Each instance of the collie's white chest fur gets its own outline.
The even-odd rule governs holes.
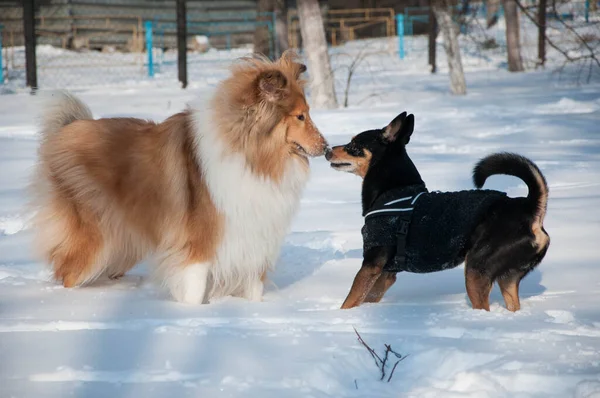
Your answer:
[[[230,294],[242,295],[246,297],[256,295],[251,291],[269,266],[273,264],[278,255],[280,247],[299,204],[301,194],[309,176],[307,168],[300,159],[292,158],[287,164],[282,180],[278,182],[254,174],[241,154],[232,152],[219,135],[219,130],[209,119],[208,111],[194,111],[194,117],[196,134],[195,143],[198,158],[212,199],[217,208],[225,217],[223,236],[211,266],[213,286],[209,297],[217,297]]]

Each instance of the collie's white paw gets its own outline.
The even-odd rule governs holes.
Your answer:
[[[255,301],[257,302],[262,301],[264,286],[263,282],[260,280],[256,280],[248,284],[245,290],[244,295],[245,298],[251,301]]]
[[[182,268],[171,276],[167,282],[168,289],[175,300],[183,303],[192,304],[197,304],[206,303],[205,299],[210,268],[210,264],[206,263],[190,264]]]

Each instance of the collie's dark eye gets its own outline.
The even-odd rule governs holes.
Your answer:
[[[304,115],[301,114],[297,116],[297,119],[301,121],[304,121],[305,119]]]

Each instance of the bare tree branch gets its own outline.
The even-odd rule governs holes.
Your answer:
[[[569,54],[568,51],[561,48],[549,37],[547,33],[545,34],[546,42],[557,51],[565,58],[565,63],[558,69],[561,70],[570,62],[571,63],[581,61],[585,62],[590,59],[590,69],[587,80],[589,82],[591,78],[594,63],[600,68],[600,61],[597,56],[594,49],[586,41],[573,27],[569,25],[561,18],[557,18],[564,27],[570,32],[574,34],[580,44],[584,46],[589,52],[585,55],[574,57]],[[540,26],[536,18],[529,12],[527,7],[523,6],[520,0],[514,0],[519,8],[527,17],[527,18],[539,28]],[[557,14],[556,6],[556,2],[552,1],[552,10]],[[580,75],[581,71],[580,69],[578,76]]]
[[[369,352],[375,361],[376,365],[381,371],[381,376],[380,380],[383,381],[386,375],[386,367],[390,354],[391,353],[395,355],[398,359],[395,363],[387,379],[387,382],[390,382],[393,376],[395,370],[399,362],[405,359],[409,355],[403,356],[392,349],[391,345],[385,344],[384,345],[386,349],[383,360],[379,357],[375,351],[364,341],[358,332],[355,328],[353,328],[357,336],[359,341]],[[355,379],[355,383],[357,390],[358,388]]]
[[[377,51],[373,52],[369,51],[369,43],[366,43],[360,47],[358,53],[352,55],[349,53],[339,53],[334,56],[341,57],[347,57],[351,62],[347,65],[339,65],[334,68],[336,72],[342,68],[348,70],[346,77],[344,88],[344,95],[343,106],[348,108],[349,102],[349,98],[352,79],[358,68],[363,64],[366,64],[370,70],[371,68],[368,57],[388,53],[384,51]],[[380,94],[373,93],[360,101],[359,104],[363,101],[373,96],[377,96]],[[374,84],[375,82],[371,73],[371,80]]]
[[[387,381],[389,383],[393,376],[395,370],[398,364],[409,356],[408,354],[398,360],[394,365],[391,371]]]
[[[381,359],[373,349],[367,344],[364,341],[356,329],[353,327],[354,330],[357,336],[359,341],[369,352],[375,361],[376,365],[379,367],[382,361]]]
[[[584,38],[571,26],[565,22],[562,18],[558,17],[557,20],[569,31],[578,39],[580,43],[587,48],[590,53],[590,58],[597,63],[600,68],[600,60],[596,57],[594,53],[594,49],[592,49]],[[552,2],[552,9],[556,16],[558,12],[556,8],[556,2]]]

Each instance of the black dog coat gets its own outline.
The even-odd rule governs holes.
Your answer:
[[[464,249],[470,234],[480,220],[481,216],[491,204],[506,197],[505,193],[492,190],[471,190],[455,192],[428,192],[424,185],[415,185],[389,191],[380,196],[365,214],[365,224],[362,229],[364,251],[379,246],[397,246],[396,256],[385,265],[384,270],[390,272],[404,271],[418,273],[426,273],[439,271],[458,266],[464,259]]]

